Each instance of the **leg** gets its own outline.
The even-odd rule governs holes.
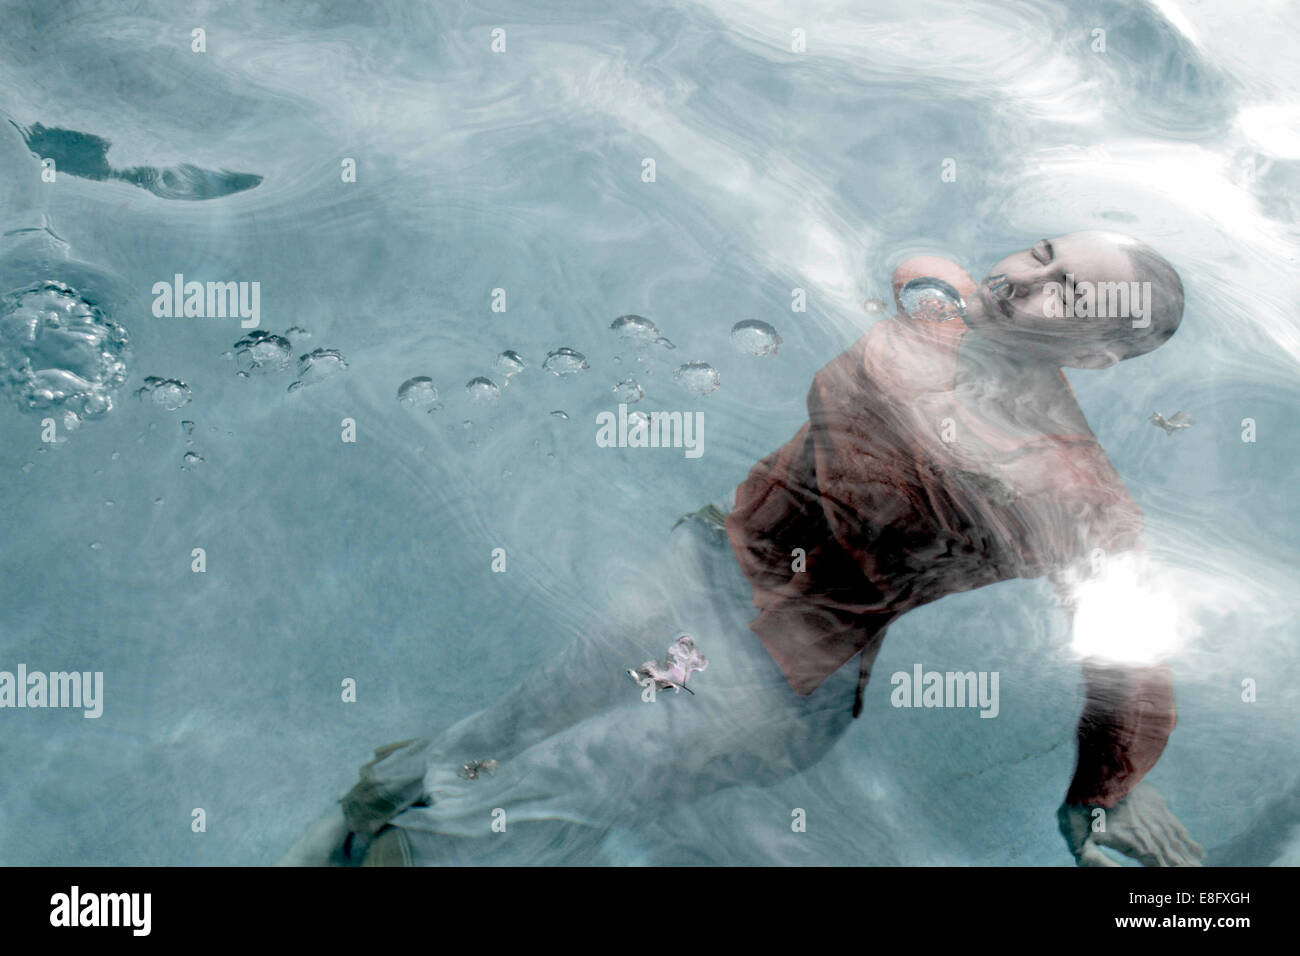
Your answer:
[[[605,621],[495,706],[458,723],[437,738],[408,742],[379,751],[342,803],[357,855],[390,822],[402,833],[384,829],[372,852],[389,862],[437,862],[448,837],[481,837],[492,833],[493,811],[505,811],[506,825],[547,820],[603,827],[640,821],[724,787],[742,783],[773,783],[819,760],[850,722],[856,667],[845,667],[809,698],[797,697],[748,625],[753,616],[750,591],[724,535],[707,521],[693,520],[674,531],[666,570],[640,578],[617,608],[617,618]],[[662,659],[673,638],[689,632],[711,663],[687,685],[697,693],[659,691],[650,704],[625,672],[648,659]],[[467,781],[459,772],[467,759],[496,759],[498,772]]]
[[[650,594],[657,613],[637,605],[641,626],[581,642],[560,671],[515,691],[518,700],[483,718],[478,729],[517,732],[516,747],[499,738],[498,773],[468,781],[457,775],[459,764],[440,741],[423,752],[428,761],[421,800],[391,820],[406,835],[410,858],[415,864],[440,861],[451,837],[502,838],[492,827],[502,810],[507,831],[516,824],[565,823],[597,828],[639,823],[730,785],[774,783],[817,762],[851,723],[857,664],[848,664],[809,697],[798,697],[747,624],[754,615],[750,591],[724,535],[704,522],[692,522],[674,532],[671,570],[656,577],[667,593]],[[687,684],[696,693],[659,691],[649,703],[624,672],[649,657],[662,657],[669,643],[682,631],[693,635],[710,664]],[[533,713],[546,729],[542,733],[514,720],[522,713]],[[558,713],[548,713],[548,696],[562,698]]]

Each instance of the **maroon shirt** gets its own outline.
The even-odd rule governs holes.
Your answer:
[[[958,348],[968,329],[960,319],[938,322],[901,315],[878,322],[866,335],[817,374],[808,397],[809,420],[789,443],[756,465],[738,491],[726,528],[743,570],[753,587],[758,616],[751,625],[799,694],[811,694],[825,679],[860,652],[864,682],[890,622],[907,611],[950,594],[1013,578],[1054,575],[1087,559],[1094,547],[1113,553],[1140,547],[1142,516],[1092,433],[1010,436],[989,427],[963,406],[955,391]],[[1154,766],[1175,723],[1171,676],[1166,666],[1122,668],[1088,665],[1088,702],[1079,729],[1079,762],[1069,802],[1113,806]],[[1072,393],[1062,374],[1059,398]]]

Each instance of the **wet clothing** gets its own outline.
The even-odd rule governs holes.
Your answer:
[[[798,694],[808,694],[858,653],[863,684],[890,622],[909,610],[947,595],[1014,578],[1057,577],[1101,547],[1108,555],[1139,548],[1143,516],[1091,432],[1013,438],[984,422],[964,405],[958,377],[959,347],[969,331],[960,318],[936,321],[902,315],[881,322],[816,375],[808,396],[809,420],[787,444],[755,466],[736,492],[736,505],[726,521],[730,540],[754,592],[758,616],[751,625]],[[1175,723],[1171,677],[1166,666],[1146,668],[1088,668],[1089,696],[1079,734],[1080,760],[1070,800],[1112,806],[1155,764]],[[1074,401],[1063,374],[1056,400]]]
[[[547,826],[576,824],[597,834],[605,827],[641,822],[728,786],[772,783],[817,763],[851,723],[849,704],[870,670],[889,623],[907,611],[947,595],[1015,577],[1061,576],[1100,547],[1111,554],[1139,547],[1143,517],[1086,424],[1077,433],[1012,435],[977,418],[964,403],[958,376],[959,345],[968,331],[959,318],[937,322],[903,316],[882,321],[816,376],[808,398],[809,420],[788,444],[758,464],[730,501],[704,510],[672,531],[667,567],[649,571],[591,629],[498,703],[431,737],[381,748],[342,801],[347,825],[362,839],[376,836],[369,862],[420,865],[489,854],[493,820],[530,821],[539,859],[550,859],[579,836],[556,840]],[[1113,807],[1154,766],[1176,721],[1168,667],[1117,667],[1085,662],[1087,700],[1079,728],[1079,760],[1067,801]],[[644,702],[626,671],[662,654],[680,633],[689,633],[709,659],[696,695],[661,690],[655,703]],[[1076,407],[1063,375],[1047,400]],[[465,762],[495,760],[495,773],[466,775]]]
[[[816,764],[853,722],[844,701],[850,699],[857,672],[850,666],[829,677],[818,691],[806,697],[790,693],[784,674],[746,627],[753,616],[753,593],[732,554],[725,532],[707,520],[691,519],[673,529],[662,556],[637,564],[637,576],[606,614],[592,616],[592,626],[496,703],[433,736],[379,748],[341,804],[350,830],[364,838],[379,835],[364,857],[370,863],[418,865],[492,861],[499,838],[492,824],[499,817],[508,828],[511,862],[557,862],[557,854],[581,855],[584,840],[600,837],[606,827],[644,823],[731,785],[770,785]],[[709,662],[686,683],[698,692],[659,690],[652,702],[626,672],[649,659],[663,659],[676,634],[690,633]],[[466,762],[495,760],[495,771],[465,774]],[[555,838],[558,825],[568,827],[562,839]]]

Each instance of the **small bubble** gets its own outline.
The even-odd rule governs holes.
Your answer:
[[[101,542],[97,541],[94,541],[89,544],[90,549],[98,551],[102,549],[103,546]]]
[[[309,385],[330,378],[347,369],[348,365],[339,350],[318,348],[309,353],[299,357],[298,364],[298,373],[299,381],[295,385]]]
[[[518,353],[512,350],[506,350],[498,355],[495,363],[498,370],[502,372],[507,381],[512,377],[522,372],[526,367],[526,363]]]
[[[777,353],[782,340],[776,329],[768,323],[758,320],[744,320],[734,324],[730,335],[733,346],[742,353],[754,356],[765,356]]]
[[[234,344],[234,354],[240,369],[240,376],[246,378],[251,374],[265,374],[284,370],[291,360],[292,346],[288,339],[262,330],[254,330]]]
[[[660,336],[655,340],[655,344],[667,350],[674,350],[676,347],[670,340],[665,337]]]
[[[162,497],[156,497],[153,501],[153,505],[162,505],[165,499]]]
[[[628,314],[616,318],[609,328],[623,338],[634,342],[640,345],[648,345],[655,341],[660,335],[659,331],[653,322],[645,317],[633,314]]]
[[[883,299],[877,298],[869,298],[863,302],[863,309],[869,314],[882,314],[886,311],[887,305]]]
[[[180,424],[183,434],[187,435],[192,435],[196,424],[193,421],[183,420]]]
[[[168,410],[177,410],[192,401],[192,391],[184,382],[174,379],[166,379],[154,376],[145,377],[144,386],[134,393],[136,398],[149,401]]]
[[[564,410],[554,410],[549,414],[553,417],[563,420],[568,420],[569,416]],[[539,441],[534,441],[534,448],[539,445]]]
[[[21,470],[25,473],[30,472],[35,466],[33,462],[28,462],[23,465]]]
[[[674,377],[679,384],[693,395],[700,397],[711,393],[720,387],[720,376],[717,370],[707,363],[701,362],[690,362],[679,367],[674,373]]]
[[[110,508],[115,506],[115,502],[111,499],[107,499],[103,502],[105,506]]]
[[[634,380],[629,378],[617,384],[612,389],[618,401],[622,403],[633,404],[641,401],[644,397],[644,392],[640,385]]]
[[[479,376],[470,380],[465,387],[471,401],[479,404],[493,401],[500,397],[500,388],[488,378]]]
[[[116,461],[120,459],[121,455],[120,451],[113,451],[110,457],[112,461]]]
[[[438,400],[439,394],[431,378],[424,376],[417,376],[407,380],[400,385],[397,391],[397,398],[402,405],[408,408],[429,412],[433,412],[441,407]]]
[[[203,457],[194,452],[186,452],[183,458],[183,469],[192,469],[205,460]]]
[[[562,347],[548,353],[547,357],[543,364],[543,369],[557,376],[565,376],[575,374],[589,368],[586,358],[583,354],[567,347]]]

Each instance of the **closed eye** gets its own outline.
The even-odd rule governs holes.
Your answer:
[[[1043,239],[1031,249],[1031,253],[1037,261],[1043,264],[1048,264],[1054,259],[1054,251],[1050,241]]]

